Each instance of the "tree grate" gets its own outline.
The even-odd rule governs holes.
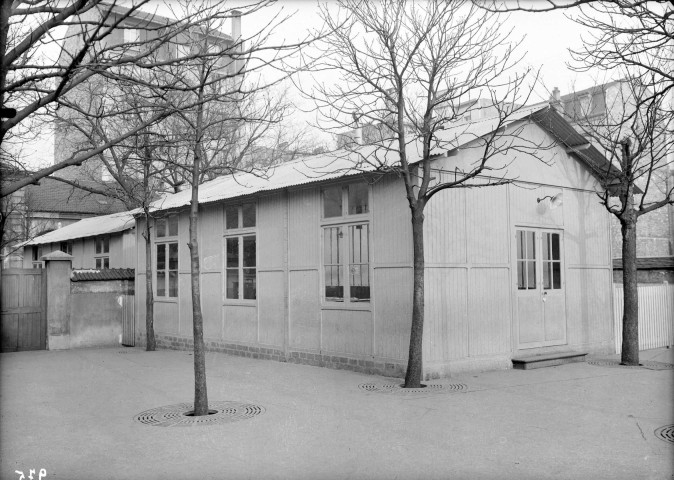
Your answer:
[[[654,431],[656,437],[662,440],[670,443],[674,443],[674,424],[672,425],[667,425],[659,428]]]
[[[209,410],[215,413],[203,416],[188,416],[193,410],[193,403],[184,403],[160,407],[145,411],[135,416],[134,420],[145,425],[165,427],[185,427],[232,423],[238,421],[252,418],[264,413],[265,409],[261,406],[231,401],[221,401],[219,402],[209,402]]]
[[[463,384],[428,384],[424,387],[420,388],[403,388],[403,384],[399,383],[385,382],[380,383],[365,383],[358,386],[361,390],[369,392],[406,396],[421,395],[454,393],[466,391],[467,386]]]
[[[662,362],[652,361],[644,361],[638,366],[633,366],[621,365],[620,360],[600,359],[588,359],[586,364],[597,366],[609,367],[614,368],[642,368],[652,370],[667,370],[674,369],[674,364]]]

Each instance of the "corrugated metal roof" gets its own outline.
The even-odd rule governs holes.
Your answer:
[[[375,146],[368,145],[360,148],[356,151],[341,150],[300,159],[275,166],[266,171],[251,173],[237,173],[220,177],[199,186],[199,203],[204,204],[243,196],[261,192],[274,190],[376,171],[384,171],[398,164],[399,159],[395,151],[388,151]],[[438,141],[432,151],[432,155],[444,155],[450,150],[457,148],[492,132],[497,125],[497,119],[490,118],[456,126],[440,132]],[[180,208],[189,205],[191,198],[191,188],[178,193],[167,195],[151,204],[154,210],[167,210]],[[413,163],[421,161],[421,143],[414,143],[407,146],[408,162]],[[530,109],[523,109],[513,116],[510,123],[524,119],[542,108],[538,106]]]
[[[124,231],[135,227],[134,214],[141,210],[136,208],[136,210],[83,219],[79,221],[35,238],[25,243],[24,245],[38,245],[109,234]]]
[[[118,280],[135,280],[135,270],[132,268],[118,268],[116,269],[86,270],[73,270],[71,274],[71,281],[75,282],[82,281],[95,281]]]
[[[637,270],[674,270],[674,256],[668,256],[664,257],[637,257]],[[613,260],[613,268],[617,270],[623,270],[623,262],[621,258]]]

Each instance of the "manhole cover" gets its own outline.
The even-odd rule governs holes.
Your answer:
[[[620,360],[600,359],[588,359],[587,362],[589,365],[609,367],[618,368],[643,368],[653,370],[663,370],[674,369],[674,364],[667,363],[663,362],[649,361],[645,361],[641,362],[639,366],[633,366],[621,365]]]
[[[656,437],[667,442],[674,443],[674,425],[666,425],[655,430],[654,433]]]
[[[219,402],[209,402],[209,410],[214,413],[203,416],[194,416],[190,415],[193,411],[193,403],[185,403],[160,407],[143,412],[134,417],[135,420],[146,425],[169,427],[186,427],[202,425],[208,425],[229,423],[250,418],[260,415],[266,410],[263,407],[251,404],[228,401],[223,401]]]
[[[463,384],[449,384],[445,385],[439,384],[428,384],[424,387],[420,388],[403,388],[402,383],[383,382],[381,383],[367,383],[359,385],[359,389],[370,392],[374,392],[381,393],[398,395],[433,394],[452,393],[465,391],[468,387]]]

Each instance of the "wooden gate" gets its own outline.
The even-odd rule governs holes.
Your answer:
[[[0,351],[5,352],[46,349],[46,273],[41,269],[7,269],[2,271],[1,282],[0,333],[1,338]]]
[[[122,298],[122,344],[126,346],[135,346],[135,318],[134,305],[135,303],[133,295],[123,295]]]

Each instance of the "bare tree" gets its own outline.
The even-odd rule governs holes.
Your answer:
[[[637,227],[640,217],[663,207],[674,204],[674,186],[669,183],[674,160],[674,137],[670,134],[674,129],[674,118],[665,103],[668,99],[653,94],[650,88],[642,85],[640,79],[627,79],[617,83],[619,88],[611,95],[606,95],[607,107],[603,115],[597,115],[590,111],[579,112],[578,125],[586,137],[603,150],[604,154],[618,169],[613,168],[609,171],[599,172],[600,183],[604,189],[598,194],[603,205],[620,223],[622,239],[624,306],[622,326],[622,341],[621,364],[639,366],[637,261]]]
[[[674,2],[667,0],[644,1],[640,0],[575,0],[568,2],[547,0],[531,4],[495,1],[478,3],[481,7],[493,11],[512,11],[543,12],[563,9],[569,18],[587,29],[582,46],[570,52],[573,58],[572,69],[583,72],[599,69],[622,79],[619,97],[611,101],[605,116],[598,119],[583,115],[580,124],[581,129],[605,150],[616,166],[622,170],[617,178],[604,174],[604,183],[607,187],[613,181],[617,186],[600,195],[602,203],[621,223],[624,293],[623,336],[621,362],[626,365],[639,365],[636,229],[638,219],[645,214],[674,203],[674,161],[672,153],[674,114]],[[618,198],[618,206],[610,202],[610,194]],[[643,193],[640,200],[634,200],[640,189]]]
[[[4,146],[11,136],[21,136],[28,127],[34,129],[45,121],[52,121],[54,109],[82,85],[112,73],[116,78],[135,70],[150,70],[173,60],[157,54],[171,48],[182,33],[196,27],[206,16],[218,14],[219,5],[196,4],[184,17],[171,19],[152,13],[141,12],[140,8],[148,5],[149,0],[138,0],[119,6],[115,0],[110,2],[101,0],[77,0],[65,5],[57,0],[40,0],[32,2],[15,0],[3,2],[0,11],[0,107],[10,106],[18,110],[15,117],[1,120],[0,129],[0,144]],[[142,125],[137,125],[109,139],[108,143],[91,150],[80,151],[36,172],[31,172],[22,179],[2,185],[0,196],[4,196],[69,166],[79,165],[115,144],[135,135],[171,113],[167,111],[160,111],[154,116],[148,117]],[[143,34],[135,40],[126,41],[121,38],[126,30],[140,30]],[[13,167],[28,171],[27,166],[17,162]]]
[[[509,36],[498,16],[480,10],[468,2],[431,1],[421,4],[399,0],[384,1],[376,4],[357,0],[340,0],[337,15],[329,5],[322,8],[322,16],[332,34],[319,44],[321,51],[316,68],[337,73],[343,83],[330,87],[321,86],[307,93],[330,123],[327,127],[334,131],[368,125],[370,133],[365,141],[376,148],[364,148],[348,143],[346,155],[383,173],[393,172],[402,178],[411,214],[414,264],[414,283],[410,341],[405,387],[418,388],[422,379],[422,338],[424,315],[424,209],[434,195],[448,188],[469,188],[509,183],[503,153],[532,154],[535,146],[517,138],[518,131],[507,127],[513,119],[522,117],[521,106],[528,98],[519,98],[523,88],[524,76],[505,77],[517,60]],[[476,162],[453,172],[449,180],[443,181],[431,173],[433,153],[457,148],[457,136],[469,136],[480,153]],[[492,116],[489,132],[471,136],[470,122],[447,132],[465,116],[481,109],[486,116]]]

